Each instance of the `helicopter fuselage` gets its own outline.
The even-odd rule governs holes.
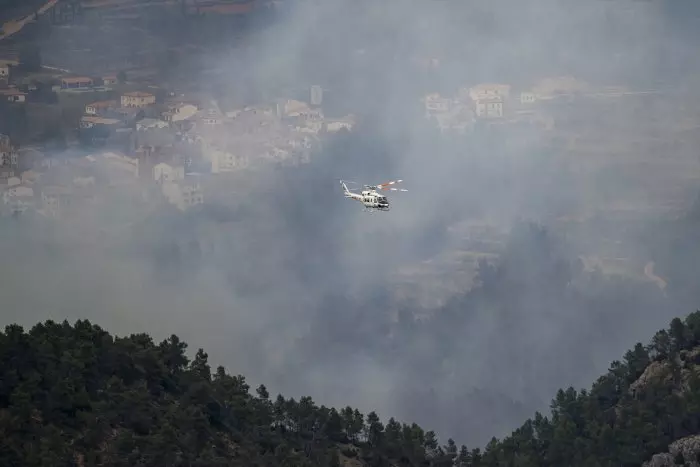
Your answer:
[[[369,209],[385,210],[389,210],[390,206],[389,202],[385,196],[379,193],[375,190],[363,190],[361,193],[361,201],[364,206]]]
[[[373,186],[367,186],[359,193],[351,192],[342,180],[340,182],[343,188],[345,197],[361,202],[366,210],[390,211],[390,204],[386,196],[377,191],[377,187]]]

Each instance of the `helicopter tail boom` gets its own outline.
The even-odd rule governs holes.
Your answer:
[[[349,194],[349,190],[348,190],[347,186],[343,180],[341,180],[339,181],[343,189],[344,194],[347,196]]]
[[[347,198],[354,198],[353,194],[348,188],[346,184],[343,180],[340,180],[340,183],[343,189],[344,195]]]
[[[347,199],[348,198],[358,201],[362,201],[362,195],[350,191],[347,186],[345,181],[341,180],[339,180],[340,183],[343,189],[344,195]],[[350,183],[354,183],[352,182],[347,182]]]

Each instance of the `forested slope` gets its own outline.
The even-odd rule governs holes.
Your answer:
[[[78,321],[74,326],[49,321],[37,325],[27,332],[17,325],[8,326],[0,336],[0,465],[6,466],[259,466],[416,465],[440,465],[440,459],[451,459],[444,451],[458,451],[452,442],[444,449],[439,447],[434,432],[424,432],[419,426],[400,424],[391,418],[384,426],[375,412],[365,415],[350,406],[339,410],[316,405],[308,396],[299,400],[270,397],[265,387],[261,385],[252,396],[244,377],[228,375],[221,366],[212,373],[205,353],[201,348],[190,362],[185,355],[187,345],[174,336],[156,345],[145,333],[119,339],[87,321]]]
[[[552,412],[549,417],[537,413],[510,436],[500,441],[493,439],[480,459],[480,466],[638,466],[643,464],[650,466],[697,465],[700,453],[700,438],[694,438],[700,431],[700,312],[695,312],[683,320],[676,318],[670,324],[670,328],[656,333],[647,347],[639,343],[625,354],[622,361],[613,361],[607,374],[599,378],[589,390],[560,389],[551,404]]]
[[[156,345],[146,333],[117,338],[87,321],[38,324],[28,331],[13,324],[0,333],[0,466],[125,466],[458,466],[462,467],[521,466],[639,466],[645,461],[654,466],[697,465],[700,443],[694,436],[700,432],[700,311],[683,320],[675,318],[668,329],[657,332],[648,346],[638,344],[612,365],[608,373],[597,380],[590,390],[558,390],[549,417],[538,413],[501,442],[494,438],[484,450],[458,448],[451,439],[440,447],[434,432],[390,419],[384,424],[374,411],[366,415],[350,407],[338,409],[315,405],[311,398],[291,399],[271,398],[263,385],[252,395],[244,377],[228,375],[220,366],[213,373],[201,348],[191,361],[186,355],[187,345],[174,336]]]

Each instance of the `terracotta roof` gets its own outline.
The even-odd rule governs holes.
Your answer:
[[[85,122],[97,124],[106,124],[106,125],[119,123],[119,120],[115,119],[104,118],[95,116],[84,116],[80,119]]]
[[[17,89],[11,89],[13,88],[9,89],[0,89],[0,94],[8,96],[19,95],[25,95],[27,94]]]
[[[186,105],[192,105],[198,108],[199,104],[199,103],[194,100],[166,100],[165,104],[167,108],[171,109],[175,109],[183,107]]]
[[[155,95],[153,94],[139,91],[135,91],[133,92],[128,92],[123,94],[124,96],[131,97],[150,97]]]
[[[88,77],[69,77],[67,78],[62,78],[62,82],[69,83],[76,83],[83,82],[92,81],[92,79]]]
[[[117,105],[117,101],[111,100],[107,100],[109,101],[99,101],[88,104],[87,105],[86,107],[103,108],[108,108]]]
[[[111,109],[111,112],[113,112],[117,114],[121,114],[125,116],[134,116],[143,110],[136,108],[125,108],[117,107],[113,109]]]

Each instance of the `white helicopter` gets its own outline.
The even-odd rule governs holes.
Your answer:
[[[376,185],[364,185],[364,189],[360,193],[356,193],[349,190],[345,181],[340,180],[340,183],[343,189],[345,197],[361,202],[364,206],[366,211],[386,211],[390,210],[390,204],[386,197],[376,190],[385,190],[405,192],[409,190],[391,187],[393,185],[402,182],[403,180],[392,181]]]

